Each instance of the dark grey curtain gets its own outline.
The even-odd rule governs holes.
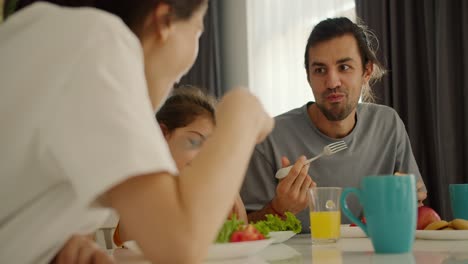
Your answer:
[[[426,203],[440,213],[443,218],[452,219],[448,187],[452,183],[468,183],[468,105],[466,101],[468,90],[468,0],[356,0],[357,15],[375,32],[380,42],[379,58],[388,66],[389,74],[375,88],[379,102],[390,106],[397,110],[406,125],[415,156],[428,189],[428,199]]]
[[[199,49],[199,53],[195,63],[192,68],[181,80],[178,85],[194,85],[199,86],[210,94],[220,98],[225,92],[222,87],[221,65],[220,36],[219,27],[220,23],[218,15],[220,13],[218,0],[211,0],[209,3],[209,7],[205,19],[205,30],[200,38]]]

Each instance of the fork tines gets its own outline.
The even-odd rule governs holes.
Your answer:
[[[336,152],[346,149],[347,147],[346,143],[343,141],[339,141],[328,145],[330,149],[332,152]]]

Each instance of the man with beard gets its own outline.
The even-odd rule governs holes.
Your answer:
[[[369,175],[380,175],[401,172],[414,174],[418,180],[418,199],[421,205],[426,196],[426,190],[412,152],[410,142],[403,123],[396,112],[391,107],[369,103],[359,103],[360,96],[365,101],[372,101],[372,94],[370,84],[379,79],[385,72],[375,55],[376,38],[363,27],[345,18],[335,18],[321,21],[311,32],[305,49],[305,67],[308,80],[316,101],[277,116],[275,128],[265,141],[256,146],[241,192],[250,221],[263,220],[266,214],[274,214],[282,216],[288,211],[296,214],[303,224],[303,232],[310,232],[309,225],[307,189],[314,186],[331,187],[358,187],[361,179]],[[306,157],[311,158],[322,152],[324,146],[341,140],[345,141],[348,148],[331,156],[326,156],[306,165]],[[275,179],[275,174],[280,168],[291,165],[288,158],[297,160],[288,175],[282,180]],[[351,196],[347,203],[355,215],[363,214],[358,200]],[[349,223],[348,218],[342,217],[342,223]]]

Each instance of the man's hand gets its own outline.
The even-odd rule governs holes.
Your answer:
[[[416,184],[417,190],[418,207],[423,206],[423,202],[427,197],[427,192],[423,191],[422,190],[424,186],[422,180],[418,180]],[[407,175],[407,173],[397,172],[395,172],[394,175],[400,176]]]
[[[306,156],[301,156],[296,162],[286,177],[281,180],[280,181],[276,189],[276,197],[272,200],[271,205],[274,210],[280,213],[289,212],[296,214],[308,206],[308,189],[316,185],[315,183],[308,174],[309,164],[306,165]],[[286,167],[290,165],[290,161],[284,156],[282,159],[282,166]]]
[[[417,184],[417,193],[418,203],[418,207],[423,206],[423,202],[427,197],[427,192],[423,191],[422,190],[422,189],[424,186],[423,182],[420,180],[418,180],[416,186]]]
[[[89,236],[81,235],[73,235],[58,253],[54,259],[51,263],[54,264],[114,264],[115,262],[111,256],[110,256],[95,243]]]

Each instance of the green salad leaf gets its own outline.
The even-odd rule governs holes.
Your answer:
[[[301,232],[302,228],[302,224],[300,220],[296,218],[297,217],[293,214],[289,212],[286,212],[285,215],[286,215],[286,219],[285,221],[287,230],[290,230],[296,233],[296,234]]]
[[[292,231],[296,233],[300,233],[302,229],[302,225],[299,219],[296,218],[295,215],[289,212],[285,212],[286,220],[282,220],[279,216],[271,214],[265,215],[266,219],[267,220],[259,221],[253,225],[263,234],[267,236],[269,232],[280,231]]]
[[[267,221],[260,221],[254,224],[253,224],[256,229],[263,235],[267,238],[269,237],[270,228],[266,222]]]
[[[234,214],[233,214],[230,220],[225,221],[223,225],[219,231],[215,242],[218,243],[228,243],[233,232],[238,230],[238,229],[244,225],[244,221],[238,220],[236,215]]]

